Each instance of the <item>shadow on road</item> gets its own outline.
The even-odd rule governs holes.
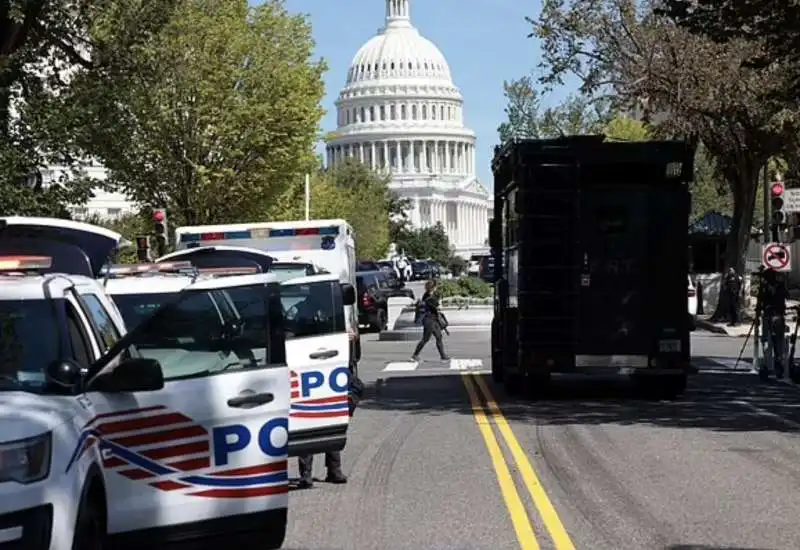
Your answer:
[[[672,545],[664,548],[664,550],[774,550],[767,548],[743,547],[718,546],[700,545]]]
[[[607,424],[697,428],[734,432],[763,431],[800,432],[800,392],[795,388],[784,384],[759,382],[756,376],[733,374],[699,374],[692,377],[687,392],[677,401],[642,400],[636,393],[632,384],[617,380],[558,380],[546,398],[535,401],[507,396],[501,387],[493,385],[489,376],[482,377],[507,418],[519,422],[534,422],[545,425]],[[471,415],[472,409],[460,375],[439,376],[397,376],[380,380],[368,387],[360,408],[430,415],[453,413]]]

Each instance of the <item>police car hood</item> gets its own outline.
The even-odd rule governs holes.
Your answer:
[[[74,417],[78,405],[74,403],[74,398],[51,396],[44,396],[28,392],[14,391],[0,391],[0,425],[2,429],[0,433],[0,442],[9,442],[36,436],[50,431]]]

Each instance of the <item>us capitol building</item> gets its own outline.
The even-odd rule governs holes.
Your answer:
[[[386,0],[386,25],[359,49],[351,62],[344,87],[335,103],[337,111],[337,129],[329,135],[326,150],[328,167],[348,157],[354,157],[380,171],[391,175],[390,188],[401,197],[410,199],[413,205],[408,215],[412,225],[419,228],[442,223],[457,254],[466,258],[473,254],[487,253],[488,223],[492,206],[487,189],[478,182],[475,173],[475,133],[464,126],[463,97],[453,81],[447,61],[435,45],[423,37],[411,23],[410,0]]]

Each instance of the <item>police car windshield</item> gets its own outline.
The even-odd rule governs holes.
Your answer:
[[[117,305],[123,318],[128,331],[132,330],[144,320],[150,316],[163,305],[176,299],[179,293],[148,293],[146,294],[121,294],[113,296],[114,301]]]
[[[53,301],[45,300],[1,300],[0,305],[0,391],[19,390],[34,392],[45,392],[46,386],[45,368],[59,357],[59,331],[53,310],[54,306]]]
[[[290,279],[312,275],[314,271],[312,265],[307,263],[274,262],[270,267],[269,272],[275,274],[279,282],[282,282]]]
[[[344,305],[342,298],[340,284],[336,281],[323,281],[309,284],[293,285],[284,285],[281,289],[281,300],[284,312],[287,339],[322,335],[345,331]]]

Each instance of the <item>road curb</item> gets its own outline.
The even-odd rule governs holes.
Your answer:
[[[728,331],[724,328],[719,326],[704,319],[698,318],[695,321],[696,328],[717,334],[725,335],[729,335]]]
[[[381,332],[377,341],[416,341],[420,339],[422,335],[422,328],[417,329],[410,329],[386,331]],[[451,333],[472,332],[489,332],[491,327],[484,325],[461,325],[457,326],[451,326],[447,328]]]

